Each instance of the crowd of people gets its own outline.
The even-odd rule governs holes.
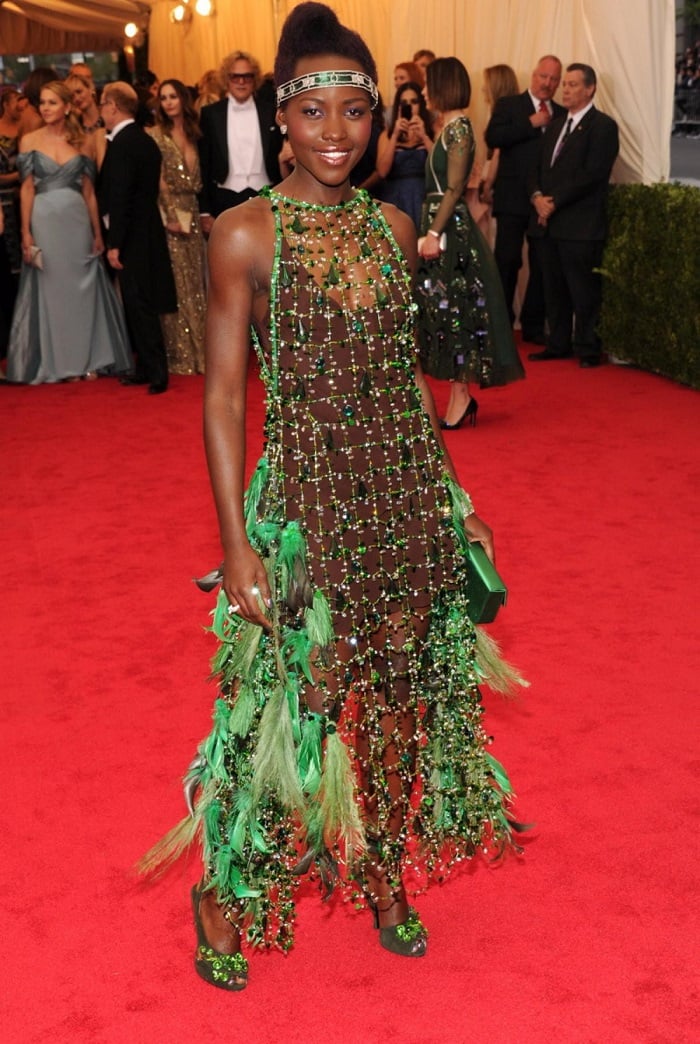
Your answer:
[[[106,84],[100,95],[87,64],[75,64],[62,82],[51,69],[35,69],[20,91],[9,87],[0,96],[0,198],[4,223],[0,256],[0,347],[8,354],[7,379],[30,383],[94,378],[98,374],[118,374],[124,384],[146,384],[153,395],[167,389],[168,374],[203,373],[207,275],[206,244],[217,217],[292,173],[297,159],[278,115],[274,81],[250,54],[240,50],[225,57],[219,70],[206,70],[194,88],[149,72],[136,85]],[[600,300],[599,277],[592,271],[605,239],[604,194],[618,142],[611,122],[592,107],[596,73],[577,63],[565,72],[563,106],[553,99],[563,74],[559,58],[547,55],[538,62],[528,90],[521,93],[515,72],[504,63],[484,69],[483,90],[492,113],[485,135],[489,158],[476,185],[474,132],[468,114],[472,82],[462,63],[423,49],[395,65],[393,103],[374,107],[369,145],[350,176],[353,185],[407,213],[415,225],[421,261],[415,291],[419,309],[418,342],[425,372],[453,383],[443,423],[448,430],[476,420],[478,404],[469,391],[470,381],[484,387],[522,377],[511,328],[519,320],[525,341],[542,346],[534,361],[577,353],[585,366],[602,360],[596,329]],[[530,275],[520,308],[517,285],[525,241]],[[491,212],[495,218],[495,267],[488,243]],[[592,125],[607,127],[608,139],[601,143]],[[91,285],[81,278],[86,267],[95,275]],[[574,114],[575,136],[563,117]]]
[[[676,69],[674,99],[674,135],[700,138],[700,41],[696,41],[694,45],[689,46],[676,60]]]

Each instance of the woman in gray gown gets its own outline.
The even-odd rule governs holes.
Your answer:
[[[34,384],[92,377],[99,371],[120,372],[132,367],[122,309],[111,285],[101,257],[104,249],[93,183],[95,171],[93,162],[79,151],[83,134],[71,109],[71,94],[62,82],[55,81],[42,88],[39,103],[43,126],[22,138],[17,162],[22,180],[21,199],[23,264],[8,348],[7,378],[11,381]]]

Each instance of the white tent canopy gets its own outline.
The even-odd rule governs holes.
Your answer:
[[[596,68],[599,82],[596,104],[619,122],[622,152],[614,173],[618,181],[665,181],[669,175],[675,56],[675,0],[468,0],[434,0],[420,5],[413,0],[327,0],[342,20],[363,33],[377,61],[385,103],[393,96],[392,67],[425,46],[442,55],[456,54],[471,72],[473,88],[471,113],[477,132],[482,130],[488,114],[480,91],[482,68],[503,61],[515,68],[524,89],[537,57],[554,52],[565,62],[584,61]],[[299,0],[215,0],[215,14],[207,18],[195,14],[183,24],[172,24],[169,16],[176,0],[5,0],[0,9],[0,50],[11,54],[10,34],[22,23],[28,41],[30,25],[57,34],[94,34],[93,47],[117,45],[127,20],[149,29],[149,66],[161,77],[176,76],[188,83],[194,83],[206,69],[218,66],[222,57],[234,48],[253,52],[265,70],[272,67],[276,42],[284,18]],[[33,47],[21,50],[56,50],[60,47]],[[72,39],[66,49],[81,49]]]

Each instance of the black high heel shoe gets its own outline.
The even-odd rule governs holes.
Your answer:
[[[375,929],[379,930],[380,945],[387,950],[401,956],[412,957],[423,957],[427,951],[428,933],[421,921],[416,910],[412,907],[408,906],[408,915],[405,921],[397,925],[380,927],[379,922],[379,910],[376,903],[368,898],[368,903],[373,916]]]
[[[440,428],[443,430],[458,430],[464,423],[467,419],[471,427],[475,427],[477,421],[478,401],[472,396],[467,406],[460,418],[453,424],[449,424],[443,419],[440,420]]]
[[[224,954],[214,950],[209,944],[201,921],[200,906],[202,890],[200,885],[194,885],[191,892],[194,921],[197,937],[197,948],[194,959],[195,970],[200,977],[213,986],[230,991],[240,991],[246,987],[248,976],[248,960],[239,952],[232,954]]]

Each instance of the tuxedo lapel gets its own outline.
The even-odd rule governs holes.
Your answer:
[[[572,131],[568,138],[563,144],[556,161],[559,162],[561,158],[577,148],[582,141],[584,136],[588,131],[595,118],[595,109],[593,108],[586,114]],[[568,115],[564,117],[564,123],[568,117]]]

